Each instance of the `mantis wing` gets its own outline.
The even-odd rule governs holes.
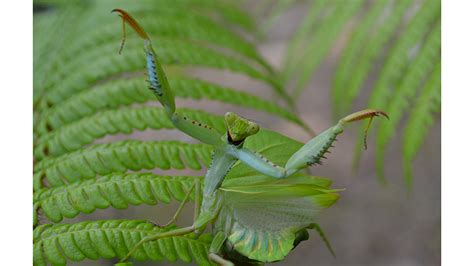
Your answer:
[[[291,250],[294,246],[296,232],[313,224],[317,218],[318,213],[323,209],[332,205],[338,198],[337,190],[331,190],[325,187],[309,183],[315,178],[309,177],[301,177],[299,182],[290,181],[286,183],[279,181],[263,183],[255,186],[225,187],[221,188],[225,194],[222,210],[215,224],[217,229],[225,232],[234,249],[243,255],[251,259],[266,262],[282,260]],[[301,183],[305,179],[309,180],[307,184]]]

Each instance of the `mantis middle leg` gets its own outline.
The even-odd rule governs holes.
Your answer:
[[[185,205],[188,201],[193,190],[195,191],[195,195],[194,214],[194,221],[196,220],[199,215],[200,211],[200,183],[198,179],[196,178],[192,186],[186,194],[184,199],[181,202],[177,210],[173,216],[166,224],[162,225],[157,225],[160,227],[165,227],[176,222],[177,219],[181,213]]]
[[[120,262],[124,262],[129,259],[138,248],[142,245],[148,242],[158,240],[162,238],[169,237],[180,236],[188,234],[193,232],[206,226],[211,220],[215,218],[218,212],[219,208],[217,208],[205,213],[200,213],[196,220],[193,223],[193,225],[187,227],[179,228],[165,232],[147,236],[143,238],[134,246],[130,250],[127,254]]]

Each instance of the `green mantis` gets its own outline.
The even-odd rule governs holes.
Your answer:
[[[174,98],[165,74],[152,47],[150,39],[144,29],[125,10],[113,9],[122,17],[124,36],[120,50],[122,50],[125,40],[125,24],[128,23],[144,41],[147,71],[150,87],[166,111],[168,117],[177,129],[198,140],[214,147],[213,158],[204,179],[203,192],[200,185],[196,183],[193,188],[196,200],[194,223],[190,226],[176,229],[144,238],[132,248],[122,261],[127,261],[142,244],[162,238],[203,231],[207,225],[212,224],[214,237],[209,252],[209,259],[221,265],[233,265],[230,261],[223,258],[222,254],[234,251],[255,262],[268,262],[282,260],[304,236],[305,229],[317,227],[314,223],[319,211],[332,205],[338,198],[337,190],[330,189],[319,180],[298,174],[300,170],[317,163],[319,164],[347,123],[352,122],[381,115],[387,116],[383,111],[369,109],[357,112],[343,118],[335,125],[312,139],[293,154],[283,167],[272,162],[260,154],[244,147],[245,139],[259,132],[259,125],[232,112],[226,113],[224,117],[227,132],[223,134],[204,124],[190,119],[176,112]],[[273,179],[250,185],[221,186],[228,172],[238,161]],[[186,201],[185,199],[177,212],[169,223],[173,223]]]

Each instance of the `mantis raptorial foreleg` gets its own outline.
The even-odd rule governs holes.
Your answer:
[[[297,152],[293,154],[284,167],[279,166],[265,158],[261,155],[257,153],[244,148],[236,149],[232,149],[232,153],[235,157],[256,170],[264,174],[277,178],[284,178],[292,175],[300,170],[316,163],[320,164],[325,155],[336,140],[337,135],[343,133],[344,124],[368,118],[370,121],[376,116],[382,115],[388,118],[388,116],[383,112],[378,110],[368,109],[366,110],[360,111],[347,116],[342,119],[334,126],[328,129],[312,139],[301,148]]]
[[[138,34],[144,41],[147,69],[147,74],[149,81],[150,88],[154,93],[166,111],[167,116],[176,128],[190,136],[198,140],[208,144],[215,145],[221,143],[221,134],[209,126],[191,119],[176,112],[174,97],[165,74],[157,57],[152,47],[150,39],[147,34],[135,20],[123,10],[119,9],[115,9],[111,12],[118,12],[122,18],[124,23],[128,23]],[[125,33],[121,45],[121,49],[123,48],[125,40]],[[125,27],[122,28],[125,32]]]

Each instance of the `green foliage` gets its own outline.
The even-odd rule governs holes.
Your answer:
[[[119,110],[110,110],[99,112],[59,128],[59,129],[43,136],[39,138],[35,156],[40,159],[46,156],[51,156],[55,157],[65,153],[74,151],[95,140],[107,135],[121,133],[130,134],[134,130],[157,129],[173,129],[174,127],[167,117],[163,109],[154,107],[142,107],[140,108],[123,108]],[[223,123],[221,119],[215,116],[211,116],[204,112],[195,110],[180,109],[180,112],[191,119],[205,123],[216,129],[223,134],[225,132]]]
[[[130,78],[125,80],[120,80],[109,82],[96,86],[91,90],[87,90],[78,94],[75,96],[52,107],[43,115],[43,119],[37,125],[36,130],[38,134],[42,135],[80,119],[100,111],[118,107],[131,105],[135,103],[143,103],[157,100],[151,91],[144,89],[145,81],[141,78]],[[179,77],[170,77],[169,82],[177,97],[197,99],[195,100],[206,99],[246,107],[276,115],[303,126],[305,125],[299,118],[289,111],[271,102],[250,94],[230,88],[224,87],[197,79],[193,79],[181,76]]]
[[[369,100],[364,106],[385,110],[391,118],[390,123],[382,123],[377,131],[376,152],[377,172],[380,178],[384,180],[383,164],[385,159],[384,152],[387,146],[401,126],[404,115],[417,116],[414,112],[421,112],[417,104],[421,102],[426,106],[436,106],[441,95],[425,96],[421,101],[423,85],[440,61],[440,28],[441,4],[439,0],[363,1],[349,1],[350,5],[345,1],[330,1],[318,0],[307,2],[308,10],[289,46],[283,71],[281,75],[286,87],[293,87],[295,91],[292,95],[298,97],[301,91],[307,84],[311,75],[329,53],[329,47],[333,46],[342,47],[342,51],[337,63],[333,78],[331,94],[334,117],[337,119],[350,112],[362,90],[371,90]],[[412,160],[420,146],[428,127],[440,111],[440,108],[430,108],[429,112],[425,111],[426,118],[419,126],[423,128],[422,132],[412,133],[416,131],[414,122],[404,130],[404,143],[417,144],[403,151],[404,164],[407,169],[407,162]],[[361,130],[355,150],[354,163],[358,162],[363,145],[364,126]],[[411,175],[409,170],[405,170],[405,176],[408,184],[411,184]],[[440,89],[430,93],[440,93]]]
[[[34,193],[35,216],[40,209],[50,221],[57,223],[61,221],[64,217],[71,218],[75,217],[81,213],[91,214],[97,209],[104,209],[111,206],[117,209],[126,209],[130,204],[135,205],[146,204],[151,205],[155,205],[159,202],[168,203],[172,200],[176,200],[180,201],[184,200],[186,194],[192,187],[196,179],[200,179],[203,177],[195,176],[161,176],[149,173],[127,174],[114,173],[95,179],[83,180],[67,185],[60,186],[52,188],[43,188]]]
[[[414,105],[414,109],[409,118],[405,130],[403,147],[404,157],[404,169],[408,184],[411,185],[412,179],[413,179],[411,167],[414,158],[423,141],[423,138],[428,134],[429,126],[433,124],[434,120],[434,114],[439,113],[441,108],[441,63],[438,62],[430,76],[426,82],[417,101]]]
[[[112,143],[102,144],[98,144],[53,158],[45,159],[35,165],[33,181],[35,190],[45,187],[55,187],[76,182],[81,180],[94,178],[98,175],[106,175],[115,172],[125,172],[129,170],[137,171],[143,169],[152,169],[157,168],[165,170],[172,169],[182,169],[187,168],[198,170],[202,168],[202,163],[209,165],[211,158],[211,146],[202,144],[191,144],[175,141],[152,141],[126,140]]]
[[[48,261],[51,265],[66,265],[67,260],[80,261],[87,259],[96,260],[100,258],[110,259],[124,257],[127,253],[140,239],[157,232],[165,232],[174,228],[172,227],[160,228],[148,222],[139,220],[110,220],[106,221],[82,222],[74,224],[47,224],[37,227],[34,231],[33,245],[34,265],[47,265]],[[144,244],[134,255],[134,259],[141,261],[146,260],[167,260],[173,262],[179,259],[187,263],[194,261],[199,265],[211,265],[207,258],[207,254],[210,243],[210,236],[205,234],[198,237],[193,234],[182,236],[166,238]]]
[[[415,96],[417,91],[412,88],[418,88],[429,76],[433,68],[440,60],[441,36],[441,27],[439,23],[438,24],[429,35],[420,50],[420,51],[407,70],[406,70],[404,75],[396,89],[392,94],[386,110],[390,115],[391,119],[390,123],[382,124],[380,125],[376,141],[376,148],[377,168],[379,176],[383,176],[383,153],[387,144],[391,137],[395,134],[397,126],[411,101]]]
[[[298,49],[294,51],[290,50],[287,54],[288,61],[295,62],[291,64],[286,64],[287,68],[283,70],[284,75],[284,79],[287,83],[290,77],[296,76],[295,95],[298,96],[309,81],[315,69],[322,61],[328,53],[329,49],[344,26],[352,16],[354,16],[362,6],[363,1],[359,0],[351,1],[335,1],[323,3],[326,14],[321,22],[316,25],[316,33],[314,30],[314,23],[313,18],[318,18],[321,13],[321,9],[320,1],[315,1],[308,17],[308,21],[303,21],[304,27],[301,28],[301,32],[296,35],[308,38],[305,42],[300,41],[303,46],[299,45]]]

